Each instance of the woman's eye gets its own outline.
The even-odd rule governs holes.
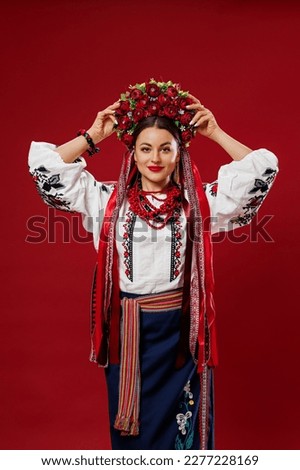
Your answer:
[[[164,153],[166,153],[170,152],[170,148],[166,148],[168,147],[162,149]]]
[[[151,149],[147,148],[142,148],[141,151],[143,152],[147,152]]]

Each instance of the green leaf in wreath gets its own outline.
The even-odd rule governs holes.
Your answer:
[[[135,86],[135,88],[143,92],[144,94],[145,90],[145,83],[138,84],[138,82]]]
[[[136,101],[132,99],[129,99],[130,105],[130,107],[133,111],[136,107]]]

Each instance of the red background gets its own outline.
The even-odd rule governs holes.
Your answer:
[[[48,208],[39,199],[27,170],[27,155],[31,140],[61,143],[72,138],[79,127],[89,127],[97,112],[116,100],[127,85],[152,77],[179,82],[212,110],[223,129],[252,148],[267,147],[279,157],[280,173],[257,218],[269,213],[274,216],[267,226],[274,242],[268,243],[261,239],[237,244],[227,239],[214,245],[214,256],[220,363],[216,371],[216,449],[299,449],[299,321],[296,296],[298,290],[299,220],[298,200],[299,50],[299,3],[288,1],[195,1],[87,1],[56,0],[40,2],[28,0],[1,5],[2,84],[1,88],[2,146],[2,242],[1,375],[0,440],[2,449],[109,449],[106,393],[102,370],[89,363],[89,308],[92,273],[96,255],[92,243],[64,242],[62,224],[56,224],[56,242],[29,243],[25,238],[32,233],[26,227],[27,220],[34,215],[48,217]],[[212,142],[199,136],[190,149],[199,166],[203,181],[213,181],[221,164],[230,163],[231,158]],[[89,169],[99,180],[110,180],[118,177],[123,147],[114,136],[102,144],[101,154],[88,161]],[[72,231],[79,216],[64,215]],[[251,226],[238,229],[237,233],[251,234]]]

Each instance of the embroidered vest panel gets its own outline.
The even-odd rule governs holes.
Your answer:
[[[184,268],[186,241],[186,219],[183,208],[180,210],[178,219],[172,218],[163,229],[159,230],[151,228],[148,224],[133,213],[129,208],[128,202],[124,202],[117,222],[116,233],[116,241],[119,258],[120,288],[123,292],[129,292],[141,294],[152,293],[157,293],[176,289],[183,286],[184,276]]]

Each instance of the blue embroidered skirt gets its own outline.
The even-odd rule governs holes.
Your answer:
[[[181,369],[175,369],[175,362],[180,333],[180,321],[181,309],[176,309],[149,313],[140,309],[140,367],[141,373],[140,418],[140,425],[139,436],[122,436],[120,432],[113,427],[118,410],[120,365],[111,364],[105,369],[105,373],[108,392],[111,442],[113,450],[144,450],[148,449],[165,450],[200,449],[199,422],[200,388],[200,379],[191,355]],[[207,449],[214,449],[214,405],[213,370],[208,368],[209,405]],[[122,292],[120,296],[130,298],[138,297],[139,295]]]

